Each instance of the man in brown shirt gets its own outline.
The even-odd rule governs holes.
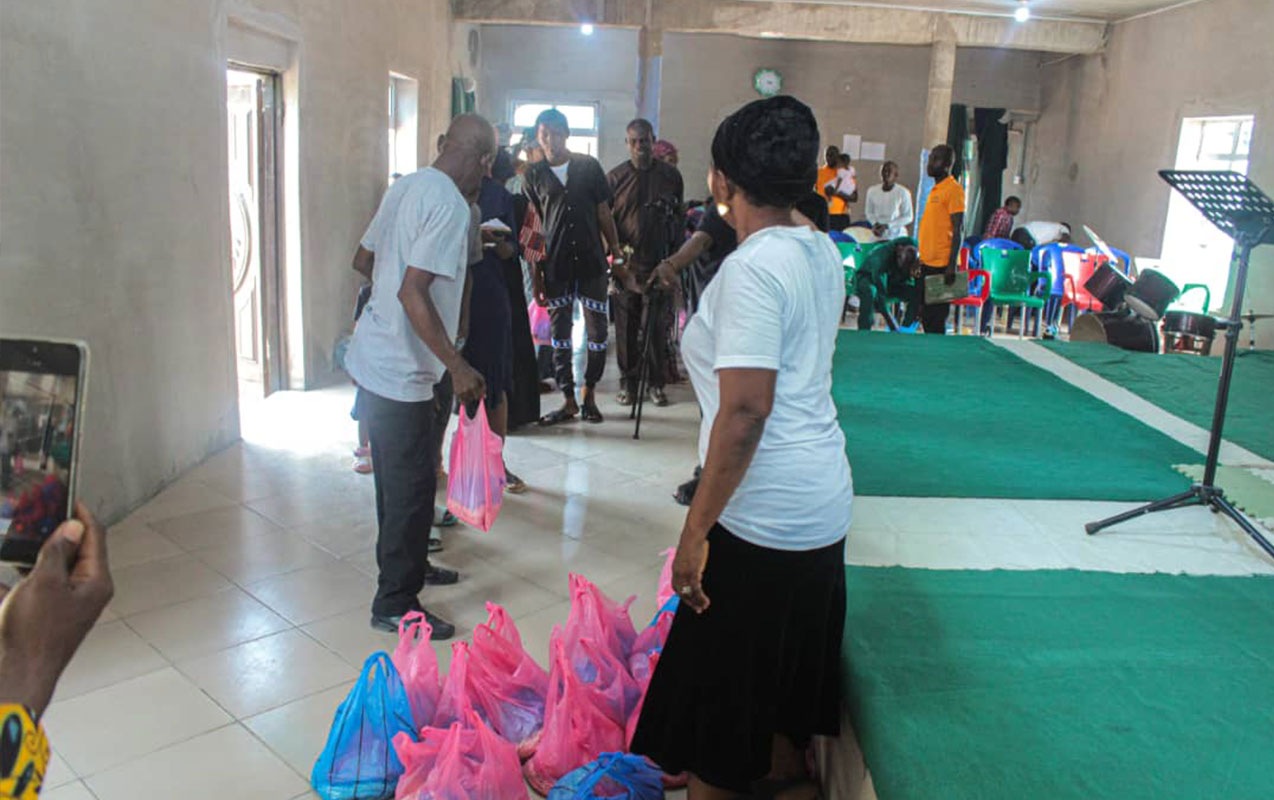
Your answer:
[[[632,254],[625,266],[613,268],[617,289],[615,316],[618,366],[623,377],[618,401],[624,406],[635,402],[643,348],[643,309],[651,305],[646,288],[654,268],[681,245],[678,235],[683,227],[683,179],[676,168],[653,157],[655,137],[652,124],[644,119],[635,119],[628,126],[626,135],[631,159],[609,171],[607,177],[613,196],[613,209],[620,245],[632,248]],[[660,319],[653,328],[648,375],[651,397],[659,407],[668,403],[664,392],[665,360],[667,349],[667,327]],[[667,310],[667,298],[654,304],[657,314]]]

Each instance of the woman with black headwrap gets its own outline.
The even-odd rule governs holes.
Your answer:
[[[647,695],[632,746],[671,773],[689,772],[691,800],[751,797],[817,798],[819,790],[807,772],[804,750],[813,734],[836,735],[840,710],[840,650],[845,611],[844,541],[850,522],[853,483],[831,393],[831,363],[845,295],[841,259],[834,244],[794,211],[815,180],[819,133],[811,109],[791,97],[777,97],[748,104],[720,124],[713,141],[710,189],[723,217],[735,229],[740,244],[705,291],[683,337],[683,355],[704,414],[699,443],[703,472],[682,532],[673,568],[673,586],[681,602]]]

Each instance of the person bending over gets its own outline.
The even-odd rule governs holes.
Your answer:
[[[830,238],[807,225],[792,212],[814,178],[819,132],[811,109],[792,97],[775,97],[747,105],[722,122],[712,142],[711,189],[741,241],[706,291],[684,334],[683,354],[704,413],[699,442],[704,465],[701,482],[685,521],[673,567],[673,588],[682,599],[646,697],[631,747],[671,773],[690,772],[690,800],[760,796],[800,799],[818,796],[803,753],[812,735],[837,735],[841,702],[840,655],[846,605],[843,557],[852,501],[850,469],[831,394],[831,366],[845,293],[841,258]],[[782,631],[781,647],[772,637]]]
[[[872,330],[875,312],[886,313],[886,299],[893,298],[907,300],[907,313],[901,325],[908,326],[914,323],[920,309],[914,295],[920,270],[916,240],[910,237],[899,237],[875,248],[864,260],[855,272],[855,291],[859,299],[858,330]]]
[[[950,303],[928,303],[925,298],[924,278],[935,275],[945,275],[948,286],[955,282],[964,216],[965,194],[961,185],[950,175],[954,160],[954,150],[946,144],[939,144],[931,150],[927,166],[928,174],[936,181],[928,197],[919,228],[919,258],[923,266],[916,295],[925,334],[945,334],[946,322],[950,307]]]
[[[537,117],[536,131],[546,159],[530,166],[523,175],[523,190],[542,222],[547,254],[536,266],[535,285],[536,300],[549,311],[556,381],[565,398],[562,407],[541,418],[540,425],[553,425],[572,420],[581,414],[586,422],[599,423],[604,420],[596,403],[595,388],[605,368],[608,331],[608,293],[607,256],[619,258],[618,238],[610,206],[612,195],[606,176],[597,160],[587,155],[570,153],[566,145],[571,130],[564,113],[550,108]],[[576,299],[582,303],[588,343],[588,353],[584,391],[577,403],[572,360],[573,310]]]

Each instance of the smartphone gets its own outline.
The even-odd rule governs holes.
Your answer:
[[[81,424],[87,380],[89,355],[86,343],[74,341],[0,338],[0,561],[29,566],[34,564],[41,546],[63,521],[71,516],[77,486]]]

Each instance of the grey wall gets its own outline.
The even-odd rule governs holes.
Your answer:
[[[899,163],[904,184],[914,188],[919,178],[919,157],[928,84],[930,48],[921,46],[867,45],[755,39],[713,34],[666,35],[661,106],[662,134],[680,147],[682,172],[692,195],[703,195],[711,138],[719,121],[733,110],[757,97],[752,81],[757,68],[777,68],[784,77],[784,91],[806,101],[814,110],[827,143],[839,144],[844,133],[859,133],[865,140],[886,142],[888,158]],[[971,49],[958,51],[953,101],[973,105],[1037,108],[1040,88],[1037,53]],[[878,181],[879,162],[857,163],[861,187]]]
[[[1156,171],[1173,165],[1183,117],[1255,113],[1249,176],[1270,191],[1274,188],[1274,97],[1268,82],[1274,74],[1274,11],[1268,0],[1208,0],[1200,3],[1114,26],[1109,48],[1104,55],[1073,58],[1046,68],[1043,84],[1044,111],[1032,151],[1030,174],[1038,216],[1090,224],[1112,243],[1140,255],[1159,257],[1170,192]],[[1267,247],[1255,252],[1247,305],[1263,312],[1274,312],[1274,250]],[[1274,348],[1274,325],[1257,326],[1260,344]]]
[[[479,112],[494,122],[511,120],[511,105],[514,100],[539,100],[592,101],[601,103],[599,159],[607,170],[626,159],[625,126],[636,115],[637,32],[628,30],[598,29],[591,38],[583,36],[576,28],[525,26],[486,25],[481,28],[481,77],[479,83]]]
[[[386,170],[385,99],[390,68],[420,78],[422,91],[433,88],[422,112],[422,143],[446,120],[449,24],[446,0],[288,0],[116,0],[108,4],[57,0],[3,0],[0,10],[0,328],[7,333],[84,338],[92,349],[92,371],[84,432],[82,496],[107,519],[125,512],[190,466],[238,437],[238,421],[229,288],[224,42],[228,13],[242,13],[291,38],[299,90],[289,102],[290,116],[301,123],[296,145],[299,230],[288,255],[301,267],[307,382],[324,379],[332,341],[348,317],[354,284],[348,266],[353,249],[383,190]]]

